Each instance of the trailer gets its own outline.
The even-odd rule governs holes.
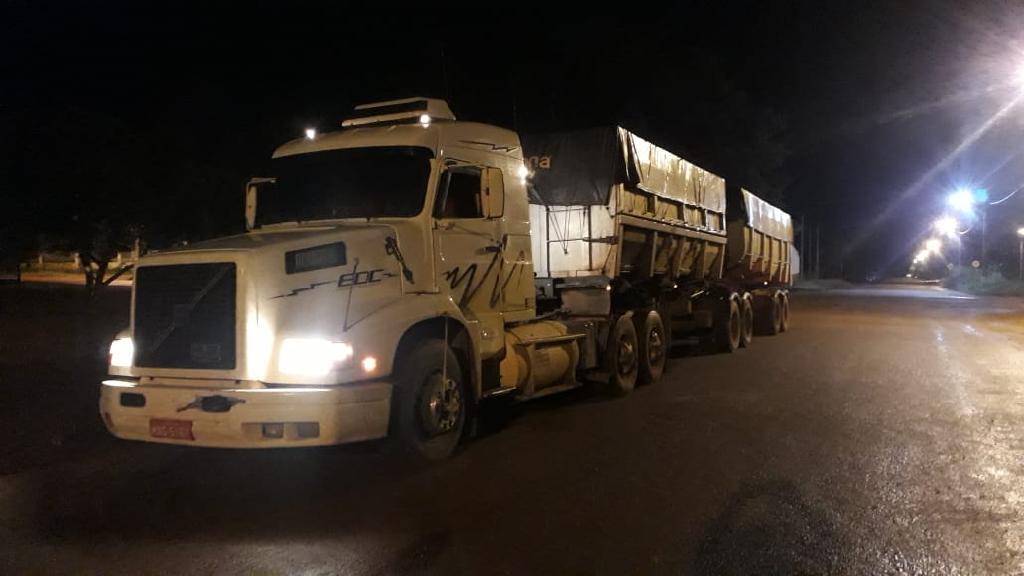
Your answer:
[[[133,284],[131,324],[110,346],[109,378],[101,386],[100,413],[110,433],[125,439],[196,446],[262,448],[337,444],[389,437],[413,458],[435,460],[451,455],[480,404],[496,398],[534,399],[597,380],[617,396],[661,377],[672,342],[690,338],[730,351],[749,343],[756,322],[782,331],[787,323],[790,231],[788,216],[748,193],[734,223],[728,220],[726,181],[621,128],[521,137],[500,127],[456,120],[446,102],[421,97],[359,106],[339,129],[286,142],[274,152],[270,173],[251,179],[245,190],[246,233],[144,256],[138,263]]]
[[[542,310],[562,309],[571,316],[631,315],[636,321],[641,351],[641,380],[656,380],[662,368],[643,359],[655,340],[670,343],[697,338],[728,352],[751,344],[753,333],[774,334],[787,328],[792,228],[789,215],[746,190],[727,188],[725,180],[620,127],[607,128],[523,136],[524,155],[533,174],[530,201],[531,234]],[[598,295],[601,287],[609,287],[607,299]]]

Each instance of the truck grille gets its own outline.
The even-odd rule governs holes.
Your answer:
[[[235,326],[236,268],[234,263],[206,263],[195,264],[140,267],[136,272],[135,291],[134,339],[136,352],[135,365],[145,367],[203,369],[234,369],[236,361],[235,354],[236,330]]]

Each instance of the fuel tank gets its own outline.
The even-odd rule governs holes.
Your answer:
[[[506,354],[500,365],[501,387],[518,387],[522,395],[529,397],[546,388],[558,385],[571,385],[575,383],[575,371],[579,358],[578,341],[583,335],[570,334],[567,327],[561,323],[553,321],[540,321],[507,328],[505,334]]]

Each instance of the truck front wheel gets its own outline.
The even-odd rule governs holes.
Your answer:
[[[664,324],[659,313],[655,310],[649,310],[639,316],[636,327],[639,331],[638,339],[639,349],[638,360],[640,369],[639,376],[641,383],[648,384],[658,381],[664,372],[670,343],[666,335]]]
[[[437,461],[449,457],[458,445],[465,424],[467,399],[460,365],[455,353],[440,339],[429,339],[419,342],[397,359],[394,414],[394,435],[401,449],[414,459],[424,461]]]
[[[629,394],[635,387],[638,376],[638,341],[636,329],[630,315],[625,315],[617,318],[612,327],[606,352],[607,370],[609,374],[608,388],[610,393],[617,396],[623,396]]]

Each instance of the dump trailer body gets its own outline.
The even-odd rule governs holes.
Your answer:
[[[790,215],[744,189],[739,189],[738,202],[731,202],[729,212],[727,258],[725,274],[727,279],[747,286],[764,285],[790,286],[793,274],[792,257],[793,226]]]
[[[527,135],[522,137],[526,162],[533,175],[530,199],[530,218],[535,268],[539,277],[556,278],[593,277],[624,278],[634,282],[657,277],[720,280],[724,266],[726,237],[724,180],[618,126],[568,132]]]

